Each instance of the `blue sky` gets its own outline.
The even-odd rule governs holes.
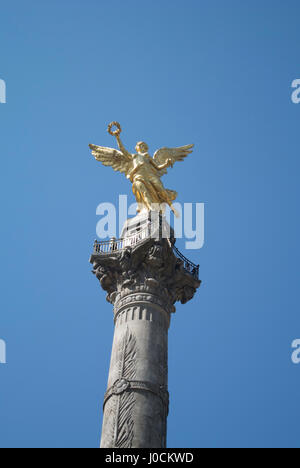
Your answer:
[[[165,179],[166,186],[178,190],[180,202],[205,202],[205,247],[186,254],[200,266],[201,289],[193,301],[177,308],[170,331],[170,377],[171,406],[168,431],[169,447],[299,447],[299,394],[300,366],[291,364],[291,342],[300,336],[298,271],[299,257],[299,134],[300,106],[291,102],[291,82],[299,77],[299,2],[274,0],[146,1],[59,0],[47,1],[12,1],[1,4],[0,46],[1,50],[0,76],[7,84],[7,104],[0,104],[1,198],[2,202],[1,251],[0,339],[7,341],[7,365],[0,365],[0,447],[97,447],[100,439],[102,398],[105,391],[113,332],[112,310],[92,273],[88,261],[96,234],[96,206],[103,201],[116,203],[119,194],[132,193],[127,180],[93,161],[87,144],[114,145],[105,128],[112,119],[122,122],[124,143],[132,150],[137,140],[147,140],[151,153],[160,147],[195,143],[195,150],[185,163],[173,168]]]

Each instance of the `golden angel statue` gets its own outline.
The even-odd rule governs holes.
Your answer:
[[[178,195],[176,191],[166,189],[163,185],[160,179],[163,175],[167,173],[167,168],[172,166],[177,161],[183,161],[186,156],[192,152],[193,145],[188,145],[176,148],[170,148],[164,147],[156,151],[152,159],[148,152],[148,147],[146,143],[141,141],[136,144],[136,153],[132,154],[126,150],[120,138],[121,128],[119,122],[111,122],[108,127],[108,132],[116,138],[120,150],[98,146],[91,144],[89,145],[96,160],[101,162],[106,166],[110,166],[115,170],[125,174],[128,179],[132,182],[132,189],[139,207],[138,212],[144,209],[150,211],[159,206],[159,210],[163,210],[164,205],[167,203],[177,216],[177,214],[172,204]],[[111,130],[115,125],[116,131]]]

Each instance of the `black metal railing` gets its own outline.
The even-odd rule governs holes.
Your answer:
[[[172,247],[175,254],[179,259],[183,261],[184,267],[187,271],[191,273],[194,277],[198,279],[199,277],[199,265],[194,264],[193,262],[188,259],[173,245]]]

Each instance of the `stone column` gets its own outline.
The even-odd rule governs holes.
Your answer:
[[[169,407],[168,378],[168,335],[171,313],[175,312],[175,301],[186,302],[192,298],[200,283],[196,276],[186,269],[184,261],[175,255],[172,244],[169,239],[160,239],[146,238],[132,247],[128,246],[119,250],[114,247],[104,254],[96,249],[91,258],[94,273],[99,280],[103,289],[107,291],[107,300],[114,305],[114,313],[115,329],[107,391],[104,398],[104,413],[101,448],[166,448],[167,418]]]

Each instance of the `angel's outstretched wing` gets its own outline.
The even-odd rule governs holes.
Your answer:
[[[133,164],[131,158],[126,156],[121,152],[115,149],[111,148],[103,147],[90,144],[89,146],[92,151],[92,155],[94,156],[96,160],[102,162],[106,166],[110,166],[116,171],[123,173],[128,174],[132,168]]]
[[[190,145],[188,145],[176,148],[169,148],[165,147],[160,149],[156,151],[153,157],[157,165],[162,165],[166,163],[168,159],[171,159],[173,165],[176,161],[183,161],[186,156],[191,153],[194,146],[193,144]],[[162,176],[163,175],[167,173],[167,169],[163,169],[160,171]]]

